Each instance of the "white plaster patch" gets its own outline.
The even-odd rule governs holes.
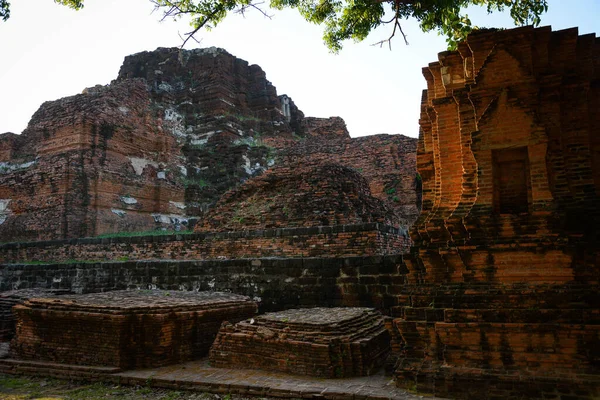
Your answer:
[[[143,172],[144,168],[148,165],[150,165],[156,168],[158,168],[158,163],[153,161],[142,158],[134,157],[128,157],[137,175],[141,175]]]
[[[137,204],[138,202],[136,199],[130,196],[120,196],[120,198],[121,202],[122,202],[129,205]]]
[[[126,115],[128,114],[129,110],[128,108],[124,106],[121,106],[118,108],[120,112]]]
[[[208,140],[207,138],[205,139],[193,139],[189,142],[193,145],[196,146],[202,146],[206,144],[207,144]]]
[[[118,209],[111,209],[111,212],[115,214],[120,217],[124,217],[126,215],[126,211]]]
[[[247,156],[248,155],[243,155],[242,157],[243,159],[245,164],[243,165],[244,169],[248,175],[253,175],[257,173],[258,172],[262,172],[263,168],[262,167],[259,163],[255,163],[254,167],[250,160]]]
[[[8,211],[8,204],[10,203],[11,199],[0,199],[0,213],[2,213]]]
[[[218,99],[221,101],[233,107],[234,107],[236,106],[232,103],[226,100],[221,98],[222,99]]]
[[[190,135],[191,139],[190,138],[190,143],[193,145],[200,146],[205,145],[208,141],[210,137],[217,133],[216,131],[210,131],[202,134],[198,134]]]
[[[186,207],[185,203],[179,202],[169,201],[170,204],[175,207],[182,210],[186,208]]]
[[[25,169],[30,167],[36,163],[36,160],[32,161],[31,161],[23,163],[18,163],[16,164],[8,162],[0,162],[0,174],[3,174],[12,172],[18,170]]]
[[[160,179],[165,180],[166,178],[166,172],[164,171],[161,171],[157,172],[157,178]]]
[[[167,92],[169,93],[173,91],[173,90],[172,86],[168,84],[163,82],[158,85],[158,90],[161,91]]]
[[[9,211],[8,204],[10,203],[11,199],[0,199],[0,225],[4,223],[8,218],[10,214],[10,209]]]
[[[186,136],[186,130],[183,123],[184,117],[180,114],[173,108],[165,109],[164,119],[166,127],[173,135],[177,136],[182,137]]]
[[[164,119],[167,121],[179,121],[183,120],[183,116],[178,113],[177,111],[172,108],[170,108],[165,110],[165,115]]]
[[[169,224],[173,224],[177,225],[182,224],[187,224],[188,220],[186,216],[173,214],[166,215],[168,214],[152,214],[153,219],[154,218],[155,223]]]

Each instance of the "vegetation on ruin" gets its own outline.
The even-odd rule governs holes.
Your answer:
[[[153,230],[149,231],[141,231],[131,232],[125,231],[102,234],[95,237],[98,238],[109,238],[128,237],[151,236],[177,235],[185,235],[195,233],[191,230],[182,230],[178,231],[172,230]]]
[[[297,10],[308,22],[324,26],[324,41],[331,51],[336,52],[342,48],[342,43],[347,40],[363,41],[371,31],[383,25],[390,26],[390,35],[376,44],[391,44],[391,40],[399,33],[406,40],[401,21],[411,18],[417,21],[424,32],[435,31],[447,38],[449,48],[453,48],[475,28],[464,10],[470,6],[486,7],[489,13],[508,10],[516,25],[539,25],[542,14],[548,10],[548,0],[301,0],[270,0],[269,7],[276,9],[292,8]],[[216,26],[231,12],[243,14],[254,8],[269,18],[261,0],[150,0],[158,10],[163,11],[163,18],[191,17],[192,31],[187,33],[183,45],[203,28],[210,29]],[[0,18],[6,20],[10,17],[9,1],[0,0]],[[83,8],[83,0],[54,0],[73,9]]]

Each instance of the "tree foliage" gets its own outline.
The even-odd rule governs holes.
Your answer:
[[[468,6],[477,6],[486,7],[489,13],[508,10],[516,25],[539,24],[542,14],[548,10],[548,0],[270,0],[269,7],[276,9],[292,8],[297,10],[309,22],[324,26],[324,42],[332,51],[337,52],[342,48],[342,43],[347,40],[363,41],[371,31],[382,25],[390,25],[390,36],[378,43],[391,43],[391,39],[399,32],[406,40],[401,23],[405,19],[415,19],[423,31],[436,31],[446,37],[450,48],[454,48],[474,27],[464,11]],[[255,0],[150,0],[158,10],[163,11],[163,18],[179,18],[186,15],[191,18],[192,31],[186,34],[184,44],[202,28],[212,29],[231,12],[244,13],[250,9],[255,9],[267,15],[262,3]],[[10,15],[9,0],[0,0],[0,18],[6,20]],[[55,0],[55,2],[76,9],[83,7],[83,0]]]

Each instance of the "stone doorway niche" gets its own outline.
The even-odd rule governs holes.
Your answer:
[[[492,150],[493,168],[494,196],[494,211],[499,214],[514,214],[529,213],[532,195],[528,153],[527,146],[513,148],[497,149]]]

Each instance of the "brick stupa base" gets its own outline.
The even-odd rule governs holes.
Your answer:
[[[266,369],[289,373],[329,378],[370,375],[382,366],[390,350],[390,336],[384,325],[384,320],[381,314],[373,309],[363,308],[312,308],[310,309],[294,309],[281,312],[267,314],[235,324],[223,324],[210,352],[210,362],[213,367]]]
[[[207,353],[223,321],[236,322],[254,315],[258,306],[246,296],[217,292],[143,291],[117,291],[83,295],[65,295],[58,298],[32,298],[13,308],[16,320],[16,334],[11,344],[11,357],[25,360],[47,361],[66,364],[112,367],[127,369],[168,365],[200,357]]]

